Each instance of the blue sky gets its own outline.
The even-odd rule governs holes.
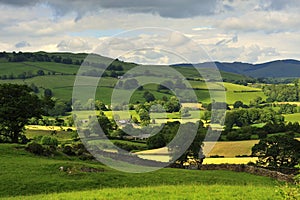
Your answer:
[[[195,52],[194,46],[201,46],[213,60],[233,62],[237,61],[255,63],[259,63],[277,59],[300,59],[298,48],[300,41],[300,20],[300,1],[294,0],[195,0],[174,0],[170,1],[154,0],[150,1],[146,0],[133,1],[125,0],[105,0],[95,1],[67,0],[63,1],[55,0],[50,1],[40,0],[24,1],[0,0],[1,17],[0,22],[0,51],[49,51],[92,52],[100,46],[114,39],[114,48],[106,44],[105,51],[99,52],[111,57],[121,57],[133,61],[146,62],[148,55],[154,63],[157,55],[158,63],[171,63],[176,61],[161,55],[157,48],[153,53],[142,51],[133,56],[124,55],[124,49],[145,47],[149,41],[155,46],[162,48],[162,43],[159,37],[159,32],[150,34],[142,27],[153,27],[178,31],[177,35],[171,33],[172,49],[176,49],[177,54],[183,54],[188,50]],[[186,38],[193,40],[193,45],[189,42]],[[141,31],[131,31],[139,27]],[[190,56],[197,57],[197,53]],[[126,35],[121,33],[128,31]]]

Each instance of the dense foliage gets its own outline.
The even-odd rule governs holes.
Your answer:
[[[278,123],[284,121],[284,117],[278,114],[277,113],[277,112],[270,108],[261,109],[257,108],[251,108],[247,109],[240,109],[227,112],[225,121],[225,125],[227,130],[231,130],[233,126],[243,127],[244,126],[248,126],[252,124],[266,122]]]
[[[274,85],[266,85],[263,87],[263,91],[268,98],[267,99],[268,102],[275,102],[273,101],[284,102],[299,101],[299,91],[298,84],[291,85],[283,84],[276,85],[272,84]]]
[[[286,136],[277,135],[275,136],[274,136],[263,139],[257,144],[252,148],[252,153],[253,155],[258,157],[259,161],[258,162],[259,165],[269,167],[277,168],[290,167],[292,168],[298,164],[300,157],[300,141],[297,140],[292,137]]]
[[[25,85],[7,84],[2,84],[0,87],[0,139],[7,142],[19,143],[17,142],[27,142],[22,134],[24,127],[28,122],[30,118],[35,117],[40,117],[43,112],[42,108],[43,104],[41,100],[35,95],[29,87]]]

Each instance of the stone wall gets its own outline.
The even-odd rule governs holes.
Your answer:
[[[242,165],[234,164],[207,164],[200,166],[200,170],[227,170],[239,172],[244,172],[248,173],[262,176],[269,177],[276,179],[280,181],[294,182],[293,178],[294,176],[295,175],[290,175],[284,174],[280,172],[274,171],[267,169],[261,168],[254,166],[245,165],[241,164]]]

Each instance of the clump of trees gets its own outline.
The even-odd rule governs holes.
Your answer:
[[[244,140],[248,140],[252,138],[252,137],[262,139],[267,138],[269,134],[280,134],[284,133],[286,135],[294,137],[296,133],[300,133],[300,126],[298,122],[294,122],[294,123],[291,122],[287,123],[281,122],[277,123],[269,122],[262,127],[246,126],[236,129],[226,130],[222,132],[222,135],[226,136],[226,140],[233,141]]]
[[[292,137],[285,135],[277,135],[275,136],[274,136],[263,139],[257,144],[252,148],[252,154],[253,156],[257,156],[259,160],[258,161],[257,163],[259,166],[275,168],[275,169],[286,168],[291,168],[295,167],[298,163],[300,158],[300,141],[297,140]]]
[[[266,96],[268,96],[267,101],[268,102],[272,102],[276,101],[280,102],[284,102],[289,101],[287,102],[295,101],[299,101],[299,91],[298,84],[296,83],[293,85],[282,84],[276,85],[266,85],[263,87],[263,91]]]
[[[241,101],[236,101],[235,103],[234,101],[233,108],[237,109],[238,108],[248,108],[248,106]]]
[[[190,158],[194,158],[200,162],[199,158],[202,158],[203,156],[201,153],[202,148],[203,140],[207,131],[208,130],[204,127],[202,122],[199,122],[199,126],[197,127],[196,128],[196,124],[192,123],[180,124],[180,123],[176,121],[177,122],[168,122],[164,124],[162,129],[156,134],[147,139],[147,144],[149,149],[165,147],[167,145],[173,140],[175,136],[182,139],[182,144],[189,140],[186,138],[190,137],[190,133],[189,135],[190,130],[197,128],[197,132],[195,136],[192,141],[193,141],[191,145],[188,148],[177,160],[182,166],[184,162],[185,162]],[[171,151],[175,151],[173,155],[177,155],[176,152],[181,148],[179,147],[174,145],[170,145],[169,147]],[[179,126],[181,126],[181,130],[180,133],[185,135],[175,135],[179,133],[178,132]]]
[[[259,123],[269,122],[276,123],[284,122],[284,117],[278,114],[277,113],[277,112],[270,108],[261,109],[257,108],[251,108],[249,109],[244,109],[234,110],[229,112],[228,111],[226,115],[225,122],[226,130],[230,130],[235,126],[241,127],[246,126],[248,126],[252,124]]]
[[[278,113],[281,114],[292,114],[297,112],[297,105],[285,104],[281,104],[279,105],[279,109]]]
[[[83,61],[75,60],[73,62],[72,58],[68,57],[63,57],[59,55],[53,55],[45,53],[40,52],[34,53],[28,52],[24,52],[18,51],[20,52],[14,52],[10,53],[2,52],[0,56],[1,57],[5,58],[10,62],[23,62],[27,61],[36,62],[53,62],[67,64],[73,64],[80,65],[82,62]]]
[[[18,143],[20,142],[25,143],[27,142],[26,138],[23,134],[24,128],[25,126],[32,117],[40,118],[43,112],[43,102],[39,99],[37,95],[32,92],[31,88],[25,85],[9,84],[2,84],[0,87],[0,106],[1,104],[0,113],[0,140],[7,142]]]

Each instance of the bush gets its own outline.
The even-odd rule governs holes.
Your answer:
[[[41,140],[43,136],[41,135],[37,135],[39,136],[34,136],[33,141],[39,143],[41,143]]]
[[[25,149],[27,150],[27,151],[32,153],[36,155],[44,156],[48,156],[52,155],[56,152],[56,148],[53,146],[44,146],[36,142],[32,142],[28,144],[27,145]]]
[[[122,149],[131,152],[129,151],[136,150],[144,150],[147,148],[139,145],[138,145],[122,142],[114,142],[114,146],[115,145]]]
[[[83,160],[92,160],[95,158],[89,153],[84,153],[78,157],[80,158],[78,159]]]
[[[36,155],[44,155],[44,148],[41,144],[34,142],[27,144],[26,149],[28,151]]]
[[[58,146],[58,140],[55,138],[48,136],[43,136],[41,139],[41,143],[42,145],[46,145],[56,147]]]
[[[85,153],[89,153],[88,152],[85,147],[82,143],[75,143],[73,146],[73,148],[77,155],[81,155]]]
[[[68,145],[63,146],[62,152],[67,155],[72,156],[77,156],[82,160],[92,160],[94,157],[86,150],[85,146],[81,143],[74,143],[76,144]]]
[[[258,134],[259,139],[263,139],[267,138],[267,132],[266,132],[262,130],[263,131],[259,131]]]
[[[25,135],[20,135],[20,141],[18,141],[22,144],[26,144],[30,141],[29,140]]]
[[[71,156],[75,156],[76,154],[73,150],[73,148],[71,146],[67,145],[63,147],[62,152],[67,155]]]

